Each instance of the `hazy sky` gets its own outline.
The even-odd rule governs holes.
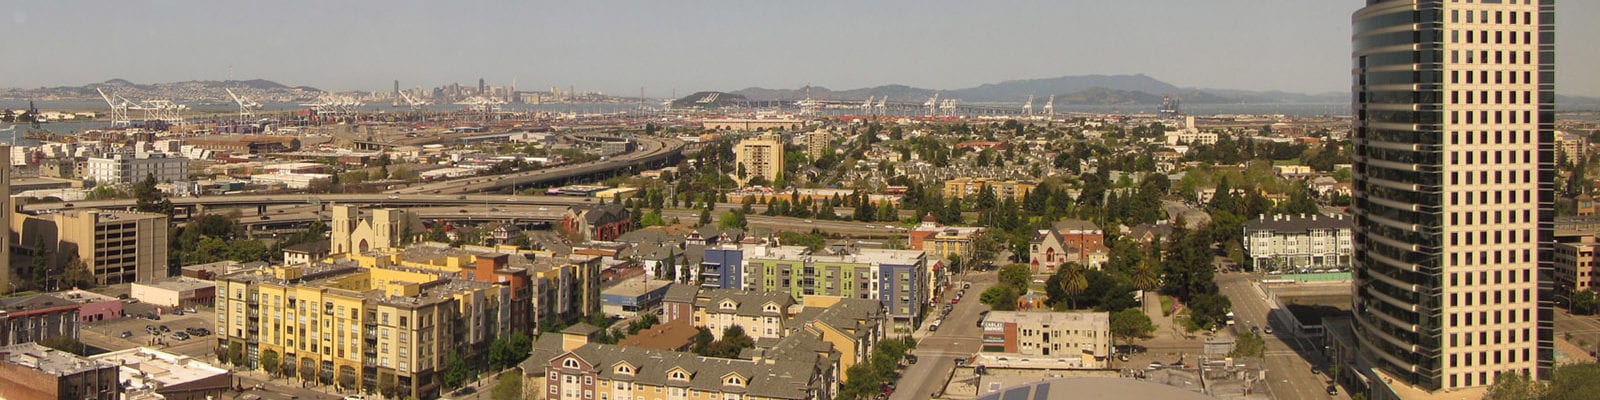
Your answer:
[[[592,1],[553,2],[291,1],[230,2],[194,1],[32,1],[7,3],[10,18],[0,18],[1,87],[74,86],[118,77],[141,83],[196,79],[261,78],[328,89],[388,89],[395,78],[405,87],[474,83],[480,76],[499,86],[516,79],[520,90],[556,86],[634,95],[643,86],[650,96],[751,87],[793,88],[808,84],[840,89],[895,83],[938,89],[954,89],[1003,80],[1085,74],[1146,74],[1180,86],[1302,92],[1347,91],[1349,86],[1350,16],[1363,0],[877,1]],[[1558,93],[1600,96],[1600,47],[1583,41],[1600,38],[1600,1],[1566,0],[1558,3]]]

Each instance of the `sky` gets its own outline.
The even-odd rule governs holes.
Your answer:
[[[894,83],[934,89],[957,89],[1006,80],[1090,74],[1145,74],[1182,87],[1283,91],[1305,93],[1349,91],[1350,15],[1364,0],[1106,0],[984,1],[954,0],[892,1],[489,1],[436,2],[410,1],[288,1],[260,2],[120,1],[37,1],[8,3],[9,18],[0,17],[0,87],[76,86],[120,77],[137,83],[258,78],[331,90],[387,90],[397,78],[403,87],[432,87],[455,82],[473,86],[481,76],[494,86],[516,82],[520,90],[567,87],[618,95],[681,96],[698,90],[735,90],[748,87],[795,88],[810,84],[840,90]],[[1576,45],[1583,38],[1599,38],[1600,1],[1567,0],[1557,3],[1558,93],[1600,97],[1600,46]]]

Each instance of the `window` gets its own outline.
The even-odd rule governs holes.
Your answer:
[[[618,365],[615,370],[615,373],[633,375],[633,369],[631,366],[623,364],[625,365]]]
[[[682,371],[674,370],[669,374],[669,378],[675,380],[688,380],[687,374]]]
[[[563,361],[563,367],[568,368],[580,368],[580,365],[575,359],[569,358]]]

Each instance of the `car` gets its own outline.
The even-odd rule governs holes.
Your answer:
[[[182,309],[183,312],[188,313],[195,313],[197,312],[195,308],[189,307],[190,308],[186,308]]]
[[[343,397],[343,400],[367,400],[366,396],[360,395],[351,395]]]
[[[1151,361],[1153,362],[1149,363],[1148,367],[1152,369],[1156,368],[1160,368],[1164,366],[1162,363],[1155,361]]]
[[[971,283],[969,282],[964,282],[963,285],[962,290],[970,289],[971,287]]]
[[[968,361],[967,357],[955,357],[954,359],[956,366],[961,367],[965,366],[966,365]]]
[[[1254,334],[1259,334],[1260,332],[1260,327],[1256,326],[1252,326],[1251,329],[1251,333]]]
[[[153,320],[160,320],[161,316],[155,313],[151,313],[144,316],[148,319]]]
[[[1338,393],[1336,385],[1329,385],[1326,389],[1327,394],[1332,395],[1337,395]]]
[[[1119,360],[1125,362],[1129,361],[1129,358],[1127,354],[1119,354],[1118,357]]]
[[[395,200],[399,199],[399,196],[391,195],[386,198],[390,200]]]
[[[270,216],[268,216],[264,215],[259,218],[262,220],[269,220],[271,219]]]
[[[130,337],[134,335],[130,332],[132,331],[123,330],[119,335],[120,338],[128,338]]]
[[[808,224],[813,223],[813,220],[807,219],[803,221],[803,222]]]
[[[951,299],[950,303],[952,304],[956,304],[959,302],[960,298],[959,297],[955,297]]]
[[[906,353],[905,358],[908,364],[916,364],[918,359],[916,355],[911,354],[907,354]]]
[[[159,325],[159,330],[164,333],[169,332],[171,332],[171,329],[166,325]]]
[[[1264,332],[1267,334],[1272,334],[1273,332],[1273,328],[1269,325],[1264,328]]]
[[[170,312],[173,316],[174,315],[180,316],[185,314],[184,310],[179,309],[175,309]]]
[[[192,336],[184,332],[175,332],[171,334],[171,338],[182,341],[183,340],[188,340]]]

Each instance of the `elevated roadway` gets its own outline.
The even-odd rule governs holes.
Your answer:
[[[634,151],[609,157],[602,160],[544,169],[492,176],[463,178],[427,183],[391,190],[386,193],[405,194],[449,194],[495,192],[507,189],[514,191],[519,188],[536,187],[604,174],[622,174],[633,173],[641,169],[668,165],[676,162],[685,146],[683,141],[672,138],[637,137],[638,148]]]

